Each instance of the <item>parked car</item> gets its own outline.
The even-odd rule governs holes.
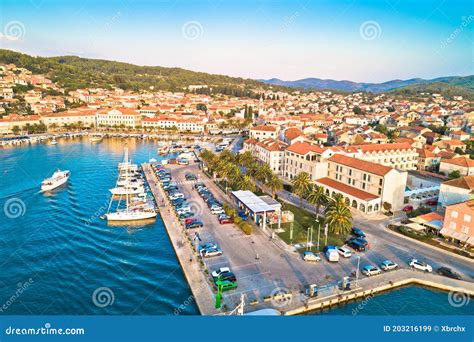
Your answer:
[[[187,224],[191,224],[191,223],[196,221],[197,219],[193,217],[189,218],[186,218],[184,221],[185,226]]]
[[[217,270],[213,271],[211,275],[212,275],[213,278],[216,278],[223,273],[227,272],[231,272],[229,267],[222,267]]]
[[[215,283],[220,276],[221,281],[223,281],[227,280],[233,282],[235,282],[237,280],[235,274],[231,272],[224,272],[220,274],[214,279]]]
[[[215,208],[211,208],[211,214],[212,214],[216,215],[221,214],[226,212],[220,207],[213,207]]]
[[[177,192],[175,193],[171,195],[170,194],[170,199],[173,200],[180,198],[183,198],[184,200],[184,194],[179,192]]]
[[[380,266],[382,270],[387,271],[395,269],[398,267],[398,264],[395,263],[389,260],[386,260],[382,262]]]
[[[185,219],[191,217],[195,215],[193,212],[186,212],[182,213],[178,213],[179,218],[181,219]]]
[[[320,262],[321,260],[320,256],[310,251],[307,251],[303,253],[303,260],[307,262]]]
[[[223,218],[219,218],[219,223],[222,224],[229,224],[234,223],[234,220],[232,218],[228,217],[221,217]]]
[[[200,251],[205,249],[214,248],[218,248],[217,244],[213,242],[209,242],[205,244],[199,246],[199,249]]]
[[[244,221],[247,221],[248,220],[248,216],[245,212],[241,211],[239,211],[238,214],[240,218]]]
[[[335,246],[334,246],[329,245],[324,247],[324,252],[326,257],[328,261],[333,262],[338,262],[339,260],[339,254]]]
[[[183,214],[188,212],[191,213],[191,211],[189,207],[184,207],[186,208],[180,208],[176,210],[176,211],[178,215]]]
[[[414,209],[412,205],[408,205],[406,206],[405,206],[402,210],[406,212],[412,211]]]
[[[346,242],[347,245],[356,251],[361,252],[365,251],[366,249],[364,245],[359,241],[356,239],[351,239]]]
[[[443,267],[438,268],[437,273],[444,276],[454,279],[460,280],[462,279],[461,275],[456,272],[450,268],[448,267],[443,266]]]
[[[223,254],[222,252],[223,251],[218,248],[207,248],[209,249],[204,249],[200,252],[202,257],[204,258],[209,257],[219,256]]]
[[[429,264],[419,261],[416,259],[412,259],[408,265],[414,269],[416,269],[427,272],[432,272],[432,268]]]
[[[343,247],[337,247],[337,252],[345,258],[350,258],[352,254],[350,250],[346,247],[342,246]]]
[[[234,282],[228,280],[224,280],[221,285],[222,287],[222,292],[234,289],[238,287],[238,285]]]
[[[365,238],[366,236],[362,230],[358,228],[354,227],[353,227],[351,231],[353,235],[357,236],[355,237],[360,237]]]
[[[367,265],[362,269],[362,273],[369,277],[370,276],[377,275],[381,273],[382,271],[378,267],[371,265]]]
[[[199,228],[203,227],[203,222],[197,220],[195,221],[194,221],[190,223],[185,225],[187,229]]]
[[[438,201],[436,200],[430,200],[425,203],[429,206],[433,206],[437,205]]]

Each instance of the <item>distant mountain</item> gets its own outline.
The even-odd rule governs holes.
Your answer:
[[[435,83],[443,83],[449,85],[456,86],[468,89],[474,93],[474,76],[467,76],[463,77],[455,76],[450,76],[448,77],[442,77],[429,80],[419,78],[415,78],[406,80],[392,80],[381,83],[361,83],[344,80],[340,81],[328,79],[309,78],[293,81],[285,81],[275,78],[267,80],[259,80],[259,81],[270,84],[295,88],[302,88],[306,90],[331,90],[351,92],[359,91],[363,91],[376,93],[385,92],[414,85],[421,85]]]

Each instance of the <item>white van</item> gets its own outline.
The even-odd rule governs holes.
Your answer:
[[[333,262],[338,262],[339,260],[339,254],[336,248],[326,248],[325,255],[328,260],[328,261]]]

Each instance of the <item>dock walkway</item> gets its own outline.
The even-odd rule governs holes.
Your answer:
[[[202,315],[215,315],[221,312],[214,308],[215,296],[195,254],[190,242],[183,231],[181,224],[172,209],[172,207],[162,188],[158,185],[158,179],[149,164],[145,163],[141,166],[160,211],[161,217],[185,276],[190,287],[194,300]],[[179,306],[174,313],[180,312]]]

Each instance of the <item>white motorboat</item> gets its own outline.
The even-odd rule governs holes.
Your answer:
[[[41,187],[41,191],[46,192],[46,191],[50,191],[66,183],[67,182],[70,175],[70,171],[66,170],[67,171],[63,171],[57,170],[57,171],[53,173],[52,177],[46,179],[42,182]]]
[[[55,145],[58,144],[58,143],[54,137],[50,143],[51,145]]]
[[[119,179],[117,182],[117,186],[120,187],[126,187],[129,185],[133,187],[143,186],[144,185],[144,181],[141,179],[128,179],[124,178],[126,179]]]

